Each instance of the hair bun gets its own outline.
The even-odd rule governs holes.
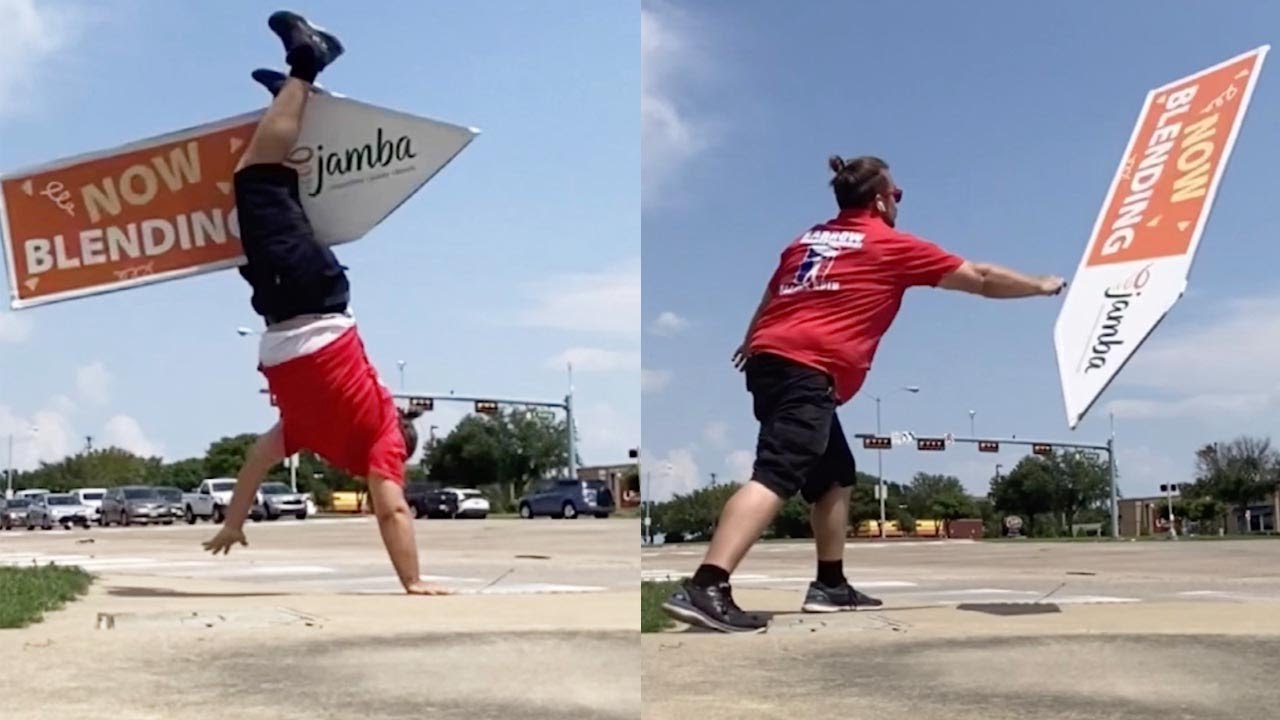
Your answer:
[[[837,174],[841,173],[844,169],[846,165],[845,161],[838,155],[833,155],[829,157],[829,166],[832,171]]]

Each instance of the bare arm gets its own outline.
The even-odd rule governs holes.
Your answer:
[[[274,427],[260,436],[248,452],[245,462],[237,476],[237,482],[227,509],[225,523],[234,527],[241,527],[252,508],[254,499],[262,481],[273,466],[282,461],[284,457],[284,444],[281,426],[278,422]]]
[[[1066,284],[1062,278],[1054,276],[1029,276],[1004,267],[986,263],[975,263],[967,261],[939,282],[938,287],[945,289],[965,292],[995,299],[1008,299],[1028,297],[1040,295],[1057,295]]]
[[[754,332],[757,323],[764,309],[773,296],[771,288],[766,287],[761,299],[750,321],[742,342],[738,349],[734,352],[733,361],[734,365],[737,369],[741,370],[745,362],[747,349],[751,337]]]

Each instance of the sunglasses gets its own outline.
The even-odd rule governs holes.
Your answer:
[[[904,192],[901,188],[893,188],[892,195],[896,203],[900,203],[902,200]]]

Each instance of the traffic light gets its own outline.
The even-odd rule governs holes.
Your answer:
[[[1180,484],[1160,484],[1160,492],[1172,494],[1180,492]]]
[[[1037,455],[1050,455],[1053,451],[1051,445],[1047,444],[1032,444],[1032,452]]]
[[[978,443],[978,451],[983,452],[992,453],[999,452],[999,443],[996,441],[980,440]]]
[[[917,441],[917,449],[923,451],[944,451],[946,447],[946,441],[942,438],[919,438]]]
[[[498,413],[499,404],[494,401],[481,400],[475,402],[475,413],[492,415]]]
[[[409,408],[413,410],[432,411],[434,406],[434,399],[427,397],[410,397],[408,401]]]
[[[892,441],[890,437],[882,436],[868,436],[863,438],[863,443],[864,449],[891,449],[892,445]]]
[[[639,450],[634,448],[629,450],[628,455],[630,459],[637,459],[639,454]]]

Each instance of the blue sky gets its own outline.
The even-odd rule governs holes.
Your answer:
[[[396,3],[304,2],[291,7],[341,35],[348,53],[323,76],[322,83],[357,99],[480,129],[484,132],[456,161],[365,239],[337,250],[351,270],[354,306],[370,355],[389,385],[399,387],[397,360],[403,360],[409,390],[556,399],[568,389],[564,359],[574,359],[581,452],[586,463],[621,462],[640,439],[640,280],[637,13],[633,3],[570,0],[544,5],[485,0],[466,3]],[[237,326],[261,326],[248,304],[249,291],[235,272],[224,273],[0,315],[0,440],[17,431],[16,462],[22,468],[78,450],[90,435],[96,447],[113,444],[174,459],[197,455],[219,436],[267,428],[275,413],[259,394],[255,341],[236,336]],[[159,0],[0,0],[0,172],[111,146],[263,107],[270,98],[248,76],[256,66],[280,67],[282,52],[264,23],[272,7],[258,2],[176,3]],[[469,408],[440,406],[419,427],[424,437],[432,423],[445,433]],[[23,440],[24,430],[34,424],[40,432]]]
[[[689,490],[710,480],[749,478],[756,428],[741,377],[728,363],[780,251],[799,231],[834,214],[826,156],[872,154],[886,158],[905,193],[898,225],[972,259],[1072,277],[1147,91],[1278,38],[1280,6],[1266,2],[1197,3],[1149,0],[1121,3],[770,2],[714,0],[680,3],[642,1],[644,445],[655,496]],[[897,323],[883,343],[863,393],[840,411],[849,434],[875,430],[875,394],[882,394],[885,430],[968,434],[971,409],[978,434],[1105,442],[1114,410],[1122,493],[1132,496],[1154,493],[1159,482],[1189,480],[1196,446],[1244,433],[1268,435],[1280,421],[1280,293],[1275,284],[1280,206],[1271,196],[1280,159],[1280,84],[1275,67],[1265,67],[1202,241],[1189,291],[1075,432],[1067,428],[1054,359],[1052,329],[1061,299],[994,301],[925,289],[909,292]],[[1011,467],[1022,453],[979,454],[970,445],[933,455],[900,448],[884,454],[885,476],[902,482],[918,471],[954,473],[971,491],[984,494],[996,463]],[[854,446],[860,468],[875,473],[875,455]],[[903,385],[920,385],[919,395],[893,392]]]

